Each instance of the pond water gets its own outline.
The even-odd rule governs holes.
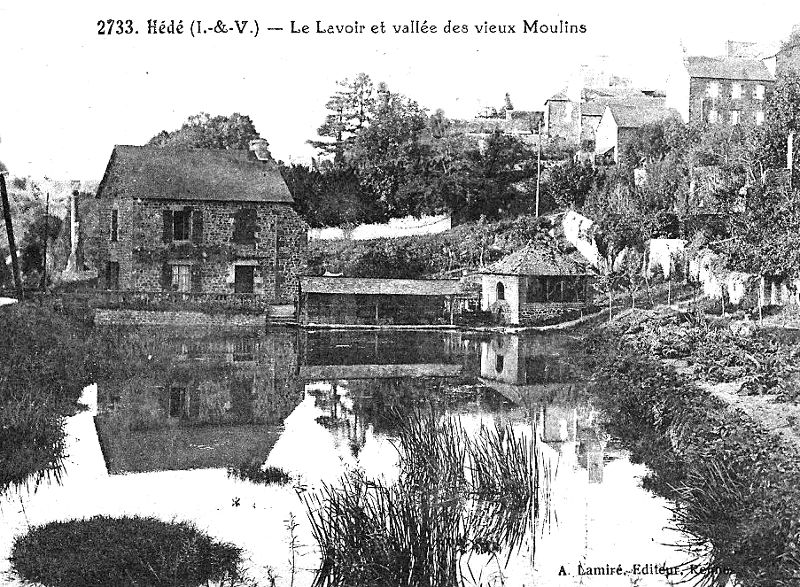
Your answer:
[[[61,482],[0,499],[0,572],[8,571],[7,553],[14,535],[32,524],[98,514],[137,514],[192,521],[214,537],[244,547],[251,574],[263,585],[312,585],[321,558],[305,506],[328,484],[335,489],[352,472],[390,487],[400,475],[400,432],[405,423],[424,412],[455,423],[467,438],[475,438],[482,427],[507,429],[531,441],[540,468],[535,510],[485,509],[501,528],[494,548],[462,552],[456,564],[467,585],[671,585],[681,577],[666,577],[660,567],[674,568],[689,558],[675,545],[684,539],[670,528],[669,504],[640,486],[647,469],[630,462],[625,449],[603,431],[603,418],[585,392],[579,339],[563,334],[494,335],[443,331],[319,331],[275,330],[267,333],[161,329],[119,330],[113,334],[132,351],[116,376],[87,389],[84,397],[89,409],[67,420],[68,448]],[[231,476],[230,468],[278,466],[292,476],[289,484],[263,485]]]

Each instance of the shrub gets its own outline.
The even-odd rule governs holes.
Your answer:
[[[149,586],[194,587],[210,581],[230,581],[232,585],[241,578],[240,566],[241,550],[234,545],[216,542],[189,523],[169,523],[148,517],[115,517],[97,516],[89,519],[53,522],[33,528],[26,534],[15,538],[10,559],[17,574],[24,580],[59,587]]]
[[[278,467],[271,466],[263,468],[260,462],[251,461],[243,464],[237,467],[230,467],[228,470],[228,476],[242,480],[246,480],[255,483],[268,485],[271,484],[278,484],[283,485],[289,483],[291,479],[290,475],[282,469]]]

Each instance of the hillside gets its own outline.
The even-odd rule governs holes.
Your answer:
[[[549,217],[537,218],[525,215],[516,218],[491,222],[480,221],[463,224],[438,234],[391,239],[353,240],[313,240],[309,242],[309,273],[320,275],[326,271],[357,277],[418,278],[460,274],[462,270],[474,270],[486,265],[514,251],[534,240],[547,240],[566,251],[569,244],[562,239],[553,238],[560,232],[560,222]]]

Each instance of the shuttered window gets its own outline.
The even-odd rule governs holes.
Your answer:
[[[172,265],[172,291],[187,292],[191,291],[191,267],[188,265]]]

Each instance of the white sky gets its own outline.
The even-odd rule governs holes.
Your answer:
[[[663,86],[664,64],[678,53],[681,38],[690,54],[723,54],[726,39],[776,42],[787,37],[794,23],[800,23],[800,3],[769,0],[760,3],[684,0],[666,2],[570,0],[537,3],[501,0],[476,4],[411,0],[392,3],[297,1],[284,3],[244,0],[224,2],[67,2],[5,0],[0,6],[0,63],[3,72],[0,93],[0,158],[15,175],[46,175],[59,178],[100,179],[114,144],[141,144],[162,129],[175,130],[189,115],[202,111],[214,114],[248,113],[278,159],[307,161],[314,151],[305,144],[325,117],[324,105],[338,80],[363,71],[432,110],[442,107],[449,116],[471,116],[482,105],[500,106],[507,91],[518,109],[543,109],[543,100],[563,87],[572,70],[602,53],[644,85]],[[312,24],[319,19],[326,23],[403,23],[414,18],[443,26],[449,18],[458,23],[515,23],[518,29],[515,35],[468,34],[423,36],[373,35],[293,35],[288,32],[289,20]],[[260,27],[285,26],[284,32],[260,32],[259,38],[209,35],[200,38],[145,35],[147,18],[193,20],[258,19]],[[587,35],[522,35],[522,19],[559,23],[560,19],[588,25]],[[135,18],[141,34],[130,36],[98,36],[96,21],[111,18]]]

